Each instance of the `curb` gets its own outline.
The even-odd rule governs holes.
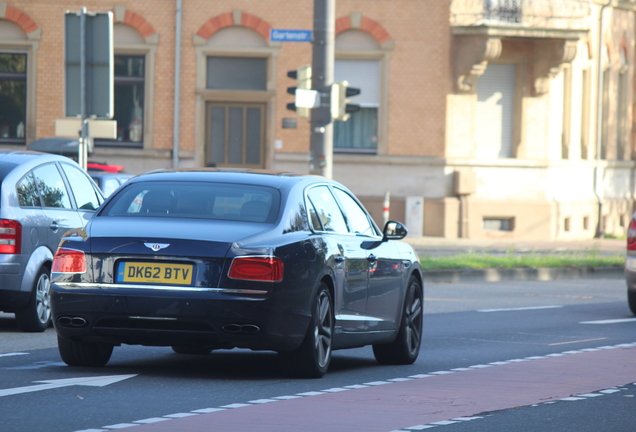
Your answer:
[[[605,278],[617,279],[624,278],[624,266],[605,266],[603,267],[573,267],[551,268],[500,268],[476,269],[424,270],[424,281],[436,283],[448,283],[474,281],[483,282],[518,281],[549,281],[553,280],[590,279],[598,279]]]

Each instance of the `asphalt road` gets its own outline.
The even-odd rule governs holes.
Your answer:
[[[128,430],[131,426],[138,432],[180,431],[310,431],[314,430],[384,432],[440,428],[444,431],[636,431],[636,419],[633,415],[636,375],[636,345],[636,318],[630,314],[626,304],[624,282],[621,278],[571,281],[425,284],[425,332],[421,355],[413,366],[378,366],[369,347],[336,352],[329,373],[321,380],[293,380],[280,377],[275,354],[233,350],[207,356],[177,355],[168,348],[118,347],[106,368],[72,368],[64,365],[58,355],[52,328],[43,334],[23,334],[16,330],[10,315],[0,315],[0,431],[58,432]]]

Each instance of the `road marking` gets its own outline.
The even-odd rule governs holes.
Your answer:
[[[306,396],[295,395],[279,396],[270,398],[274,401],[282,401],[326,394],[336,390],[361,389],[368,388],[375,386],[414,379],[419,379],[458,372],[474,370],[474,366],[467,368],[458,368],[447,371],[441,371],[412,375],[407,378],[396,378],[380,381],[345,386],[341,388],[310,392],[306,392]],[[544,359],[562,356],[579,354],[591,351],[607,350],[636,347],[636,342],[582,349],[567,351],[559,353],[548,354],[544,356],[533,356],[525,358],[490,363],[494,366]],[[107,426],[97,429],[86,429],[74,432],[106,432],[106,429],[118,429],[146,423],[152,423],[165,420],[175,420],[174,415],[167,415],[160,418],[153,418],[142,420],[136,420],[131,423],[124,423]],[[196,414],[204,414],[223,411],[262,404],[270,399],[263,399],[242,403],[236,403],[229,405],[193,410],[189,412]],[[418,425],[396,430],[391,432],[408,432],[441,427],[440,421],[426,425]],[[465,421],[484,418],[478,415],[473,417],[462,417],[449,419],[452,421]],[[621,391],[614,388],[599,390],[599,394],[608,394]],[[596,394],[584,394],[576,396],[581,400],[596,396]],[[531,405],[534,407],[545,404],[554,404],[559,402],[557,400]],[[485,365],[476,365],[480,367]]]
[[[560,345],[567,344],[576,343],[592,341],[599,340],[603,340],[608,338],[603,337],[603,338],[590,339],[584,340],[570,341],[566,342],[554,343],[548,345],[550,346]]]
[[[5,389],[0,390],[0,397],[32,392],[78,385],[83,386],[88,386],[101,387],[121,381],[136,376],[136,374],[130,375],[116,375],[108,376],[86,377],[63,379],[56,380],[34,381],[42,384],[30,386]]]
[[[636,318],[629,318],[625,319],[618,319],[606,320],[588,321],[580,322],[580,324],[611,324],[629,322],[636,322]]]
[[[564,306],[558,305],[551,305],[547,306],[526,307],[516,308],[509,308],[495,309],[491,309],[477,310],[477,312],[491,312],[512,311],[532,310],[547,309],[557,308],[561,308]]]
[[[0,354],[0,357],[19,356],[20,355],[27,355],[30,353],[20,352],[11,352],[13,353],[8,353]]]
[[[66,364],[62,362],[46,361],[40,361],[34,363],[30,365],[26,365],[1,368],[7,370],[34,370],[48,367],[57,366],[66,366]]]

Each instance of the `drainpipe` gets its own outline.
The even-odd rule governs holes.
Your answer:
[[[176,22],[175,29],[175,65],[174,98],[173,138],[172,163],[173,168],[179,168],[179,137],[180,101],[180,76],[181,38],[182,4],[182,0],[176,0],[176,14],[175,18]]]
[[[607,7],[613,6],[614,0],[610,0],[601,7],[598,20],[598,26],[597,65],[597,108],[596,131],[596,162],[594,170],[594,191],[598,204],[597,226],[595,238],[603,238],[602,214],[603,198],[601,188],[601,174],[600,163],[601,159],[602,137],[603,105],[602,101],[603,95],[603,83],[601,71],[602,67],[601,60],[601,54],[603,43],[603,13]]]

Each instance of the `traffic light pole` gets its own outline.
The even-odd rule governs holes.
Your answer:
[[[310,160],[310,173],[332,178],[333,168],[333,125],[331,115],[331,85],[334,79],[335,15],[335,0],[314,0],[314,20],[312,58],[312,89],[318,91],[320,95],[320,106],[311,110],[310,127],[311,125],[310,140],[311,153]]]
[[[82,8],[80,14],[80,76],[81,84],[80,95],[81,103],[80,107],[81,113],[81,126],[80,137],[78,143],[78,163],[83,170],[87,171],[88,145],[88,134],[86,96],[86,8]]]

